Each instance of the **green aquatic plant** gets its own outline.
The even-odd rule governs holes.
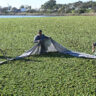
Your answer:
[[[4,95],[4,94],[18,96],[95,96],[96,92],[95,93],[96,87],[96,60],[90,59],[76,58],[71,56],[58,54],[59,53],[50,53],[48,54],[32,56],[31,56],[18,61],[9,62],[3,65],[0,65],[0,94]],[[76,51],[78,51],[92,54],[91,51],[91,47],[92,43],[96,41],[96,17],[94,16],[86,16],[88,17],[82,16],[69,16],[67,17],[56,17],[34,18],[24,18],[4,19],[0,19],[0,48],[6,51],[7,52],[6,56],[10,58],[13,57],[20,55],[24,52],[29,49],[34,45],[33,41],[34,37],[39,29],[42,29],[44,34],[49,36],[51,37],[59,43],[69,49]],[[0,52],[0,57],[4,56]]]

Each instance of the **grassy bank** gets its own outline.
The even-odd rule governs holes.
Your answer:
[[[96,87],[96,60],[71,57],[71,56],[52,53],[52,54],[43,55],[39,56],[31,56],[17,61],[9,62],[3,65],[0,65],[0,94],[13,94],[17,96],[95,96],[96,92],[95,93]],[[0,19],[0,48],[7,52],[7,57],[13,57],[17,56],[21,54],[32,47],[34,45],[33,43],[33,39],[39,29],[42,29],[44,34],[45,34],[51,37],[59,43],[69,49],[82,52],[89,53],[91,54],[91,47],[92,43],[96,41],[96,17],[90,17],[77,16],[73,17],[54,17],[32,18],[28,18],[4,19]],[[1,60],[4,59],[2,55],[2,53],[0,53]]]

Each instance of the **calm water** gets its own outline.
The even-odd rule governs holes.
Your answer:
[[[20,16],[8,15],[1,15],[0,18],[20,18],[33,17],[37,17],[35,18],[40,17],[52,17],[50,16]]]

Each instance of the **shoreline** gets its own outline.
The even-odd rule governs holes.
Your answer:
[[[11,13],[7,14],[4,13],[0,14],[0,16],[96,16],[96,13],[81,13],[83,14],[74,13],[76,14],[72,13],[66,13],[68,14],[62,13],[64,14],[54,13],[51,14],[47,13],[42,13],[44,14],[40,13]]]

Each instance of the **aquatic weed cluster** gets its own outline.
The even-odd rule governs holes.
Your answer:
[[[46,54],[38,56],[31,56],[17,61],[9,62],[5,64],[0,66],[0,94],[12,94],[18,96],[71,96],[95,96],[96,82],[96,60],[80,58],[76,58],[71,56],[58,54],[59,53],[48,53],[50,54]],[[87,53],[91,53],[91,48],[92,42],[96,42],[96,17],[92,17],[88,16],[89,17],[77,16],[73,17],[69,16],[70,17],[55,17],[47,18],[49,17],[43,18],[24,18],[4,19],[0,19],[0,48],[7,52],[7,57],[13,57],[17,56],[21,54],[32,47],[34,45],[33,40],[34,37],[39,29],[42,29],[44,34],[49,36],[51,37],[59,43],[66,47],[66,48],[71,49],[75,51],[78,51]],[[0,56],[3,61],[2,53],[0,53]]]

